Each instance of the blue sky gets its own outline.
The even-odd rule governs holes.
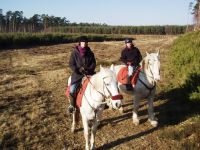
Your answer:
[[[0,9],[4,9],[3,10],[4,15],[8,10],[14,11],[18,10],[23,12],[25,17],[29,17],[35,14],[44,14],[53,15],[59,17],[66,17],[70,22],[74,22],[81,23],[79,22],[98,23],[105,23],[109,25],[173,25],[186,25],[188,22],[191,23],[192,19],[191,15],[188,14],[189,3],[195,0],[0,0]]]

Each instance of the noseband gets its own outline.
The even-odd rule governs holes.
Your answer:
[[[123,99],[123,96],[120,94],[113,96],[112,95],[110,91],[106,85],[105,81],[104,80],[105,78],[109,78],[108,77],[104,77],[103,80],[104,85],[109,93],[110,95],[112,100],[116,100]],[[104,87],[103,88],[104,90]],[[105,94],[104,95],[105,97]]]

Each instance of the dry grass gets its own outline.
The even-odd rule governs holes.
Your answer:
[[[198,116],[194,117],[193,117],[185,121],[178,125],[172,127],[168,127],[164,128],[164,130],[160,132],[160,137],[164,139],[171,139],[179,142],[180,143],[179,146],[180,149],[199,149],[200,145],[200,117]]]

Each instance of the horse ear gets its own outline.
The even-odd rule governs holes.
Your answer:
[[[100,65],[100,72],[104,70],[105,69],[101,66],[103,65]]]
[[[160,52],[159,48],[157,51],[157,56],[159,56]]]
[[[140,64],[142,67],[143,68],[144,68],[145,62],[144,58],[140,63]]]
[[[146,50],[146,56],[150,55],[149,54]]]
[[[114,65],[112,64],[110,68],[111,71],[114,71]]]

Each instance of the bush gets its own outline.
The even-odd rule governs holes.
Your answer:
[[[170,65],[171,73],[173,74],[174,78],[174,85],[177,86],[177,82],[187,93],[188,97],[189,100],[196,101],[200,101],[200,31],[198,31],[181,36],[176,40],[174,42],[172,46],[172,50],[170,54]]]

